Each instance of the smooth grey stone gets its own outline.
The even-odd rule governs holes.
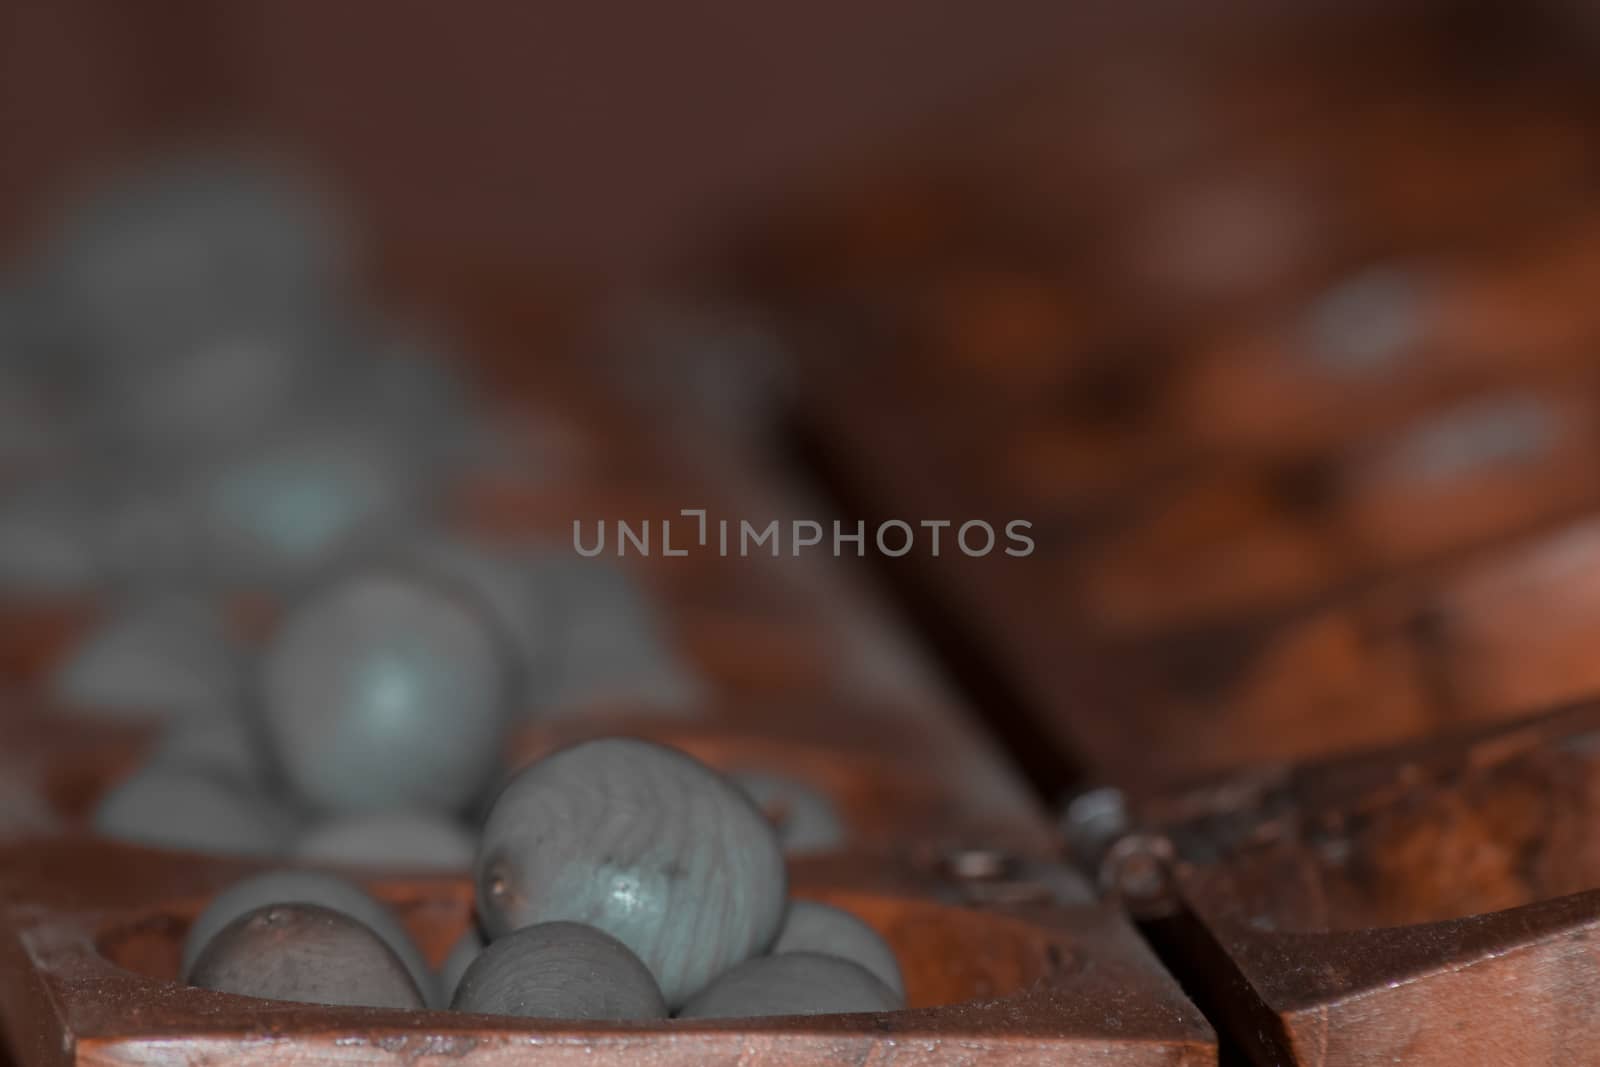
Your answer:
[[[105,579],[99,521],[91,497],[70,482],[35,482],[0,492],[0,589],[10,594],[30,596],[71,596],[96,591]]]
[[[29,280],[18,274],[8,271],[0,276],[0,368],[30,366],[37,358],[37,336],[30,309],[37,304],[37,297]]]
[[[213,571],[240,581],[274,582],[295,579],[327,566],[374,530],[404,528],[419,522],[429,507],[434,487],[409,467],[402,451],[369,424],[352,423],[343,425],[319,424],[291,426],[247,449],[223,458],[193,476],[185,506],[192,515]]]
[[[261,157],[197,154],[158,160],[100,183],[75,204],[46,253],[42,290],[57,338],[90,364],[158,360],[170,352],[190,349],[245,322],[286,321],[320,310],[342,297],[349,275],[347,240],[326,200],[301,177]]]
[[[217,604],[200,598],[171,594],[138,596],[122,604],[98,624],[67,655],[53,673],[50,690],[55,700],[74,711],[109,716],[227,714],[239,700],[239,656],[228,632],[226,619]]]
[[[555,655],[544,657],[537,666],[547,667],[530,682],[530,706],[540,715],[574,714],[599,704],[618,703],[633,709],[692,715],[706,698],[706,686],[677,656],[666,640],[661,622],[647,596],[624,569],[607,560],[550,552],[536,560],[536,582],[557,621]]]
[[[884,983],[903,1003],[905,991],[902,974],[894,951],[875,929],[848,911],[822,903],[804,900],[791,900],[784,923],[771,951],[774,956],[797,952],[806,952],[838,957],[858,964]]]
[[[328,872],[284,868],[263,873],[238,881],[216,896],[190,926],[183,945],[181,973],[188,982],[196,961],[214,936],[241,916],[268,905],[309,904],[346,914],[377,935],[401,961],[431,1006],[442,1006],[437,982],[416,944],[392,910],[352,881]]]
[[[442,460],[460,460],[477,419],[477,397],[459,358],[454,358],[439,342],[416,327],[381,327],[372,358],[362,363],[357,381],[364,411],[399,430],[412,445]]]
[[[490,943],[464,972],[451,1005],[455,1011],[536,1018],[611,1021],[667,1018],[666,1004],[648,968],[619,940],[590,926],[569,922],[551,922],[519,929]]]
[[[518,703],[533,715],[552,718],[582,714],[601,704],[615,704],[635,713],[692,714],[705,697],[705,687],[661,640],[649,603],[626,574],[604,562],[558,560],[547,550],[528,552],[476,544],[457,535],[430,531],[387,540],[378,550],[460,584],[486,605],[518,655],[526,691]],[[581,578],[573,572],[592,563],[595,569],[589,578]]]
[[[1367,373],[1389,366],[1419,342],[1428,329],[1428,295],[1425,279],[1401,266],[1381,266],[1360,272],[1325,291],[1307,310],[1302,324],[1302,341],[1310,358],[1327,369],[1349,373]]]
[[[292,853],[300,861],[408,870],[471,871],[477,846],[476,837],[454,818],[432,812],[398,811],[351,815],[314,824],[297,840]]]
[[[523,679],[556,669],[551,661],[559,640],[554,606],[539,585],[538,572],[529,555],[512,550],[478,544],[451,533],[428,531],[393,540],[376,550],[407,565],[424,569],[457,585],[477,598],[493,617],[510,647],[519,658]]]
[[[854,962],[822,954],[797,952],[752,959],[723,974],[679,1011],[678,1018],[736,1018],[896,1011],[901,1007],[901,998],[870,972]]]
[[[319,407],[331,368],[354,357],[339,326],[308,318],[276,323],[241,323],[191,346],[147,361],[116,363],[97,375],[92,399],[96,417],[110,441],[133,450],[136,455],[161,464],[183,463],[214,451],[241,447]]]
[[[771,773],[755,771],[734,771],[728,775],[752,800],[775,825],[785,853],[802,854],[826,851],[842,847],[846,837],[844,825],[831,799],[806,783]]]
[[[594,925],[622,941],[650,968],[669,1005],[678,1005],[726,968],[767,949],[777,934],[786,903],[786,870],[775,832],[760,811],[728,780],[679,751],[639,739],[612,738],[582,743],[554,753],[522,771],[497,798],[484,828],[476,870],[479,916],[492,939],[525,926],[562,920]]]
[[[69,462],[79,445],[75,427],[33,370],[7,361],[5,352],[0,351],[0,472],[9,476],[18,471],[38,471]],[[0,336],[0,346],[4,346],[5,339]]]
[[[190,983],[197,987],[241,995],[324,1005],[420,1010],[426,1004],[402,962],[378,935],[347,914],[309,904],[270,904],[235,918],[209,941],[190,972]]]
[[[1552,410],[1534,394],[1510,393],[1480,399],[1437,413],[1414,425],[1383,458],[1384,466],[1400,475],[1424,482],[1443,482],[1466,475],[1482,467],[1500,464],[1533,464],[1548,450],[1561,431]]]
[[[294,832],[294,813],[257,791],[233,784],[207,772],[164,766],[145,767],[120,783],[102,798],[93,817],[93,828],[101,835],[134,844],[215,853],[261,856],[280,855]]]
[[[437,984],[445,1003],[452,1003],[463,976],[485,947],[487,943],[475,925],[471,925],[452,947],[437,975]]]
[[[259,676],[262,725],[287,781],[304,801],[328,812],[370,812],[394,809],[463,812],[496,777],[510,720],[515,678],[512,662],[496,632],[473,601],[424,576],[377,568],[351,571],[324,586],[290,612],[262,655]]]
[[[30,279],[16,279],[0,274],[0,474],[9,479],[21,472],[57,471],[81,458],[83,449],[81,413],[61,377],[56,362],[45,357],[38,332],[36,287]]]
[[[146,759],[146,766],[173,768],[202,772],[242,786],[261,789],[267,785],[271,774],[262,756],[262,738],[239,708],[227,708],[182,715],[167,724]]]
[[[108,583],[137,595],[141,591],[163,592],[175,589],[210,589],[214,583],[192,515],[188,512],[180,489],[153,474],[150,467],[143,466],[124,472],[124,483],[103,497],[102,564]]]

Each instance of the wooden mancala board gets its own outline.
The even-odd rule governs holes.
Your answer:
[[[1434,706],[1438,675],[1479,671],[1463,649],[1444,665],[1424,649],[1432,619],[1452,631],[1456,580],[1489,556],[1517,553],[1600,510],[1600,479],[1591,460],[1600,426],[1600,384],[1591,362],[1600,329],[1591,292],[1600,261],[1591,136],[1594,116],[1565,108],[1563,88],[1593,81],[1549,40],[1551,63],[1505,68],[1493,91],[1548,119],[1576,154],[1540,153],[1545,163],[1458,198],[1442,191],[1437,225],[1407,229],[1369,197],[1347,163],[1408,187],[1413,165],[1444,164],[1473,111],[1471,91],[1448,71],[1461,41],[1437,26],[1428,47],[1413,39],[1392,101],[1375,105],[1358,87],[1307,101],[1306,124],[1263,122],[1159,168],[1172,183],[1269,147],[1307,169],[1285,183],[1353,213],[1366,236],[1352,248],[1329,239],[1305,247],[1304,265],[1273,264],[1274,284],[1197,311],[1114,272],[1118,254],[1036,222],[1045,209],[1013,218],[1012,175],[1033,171],[1048,125],[998,161],[980,131],[954,132],[877,185],[875,198],[842,196],[780,223],[739,262],[746,289],[770,312],[795,364],[795,418],[836,494],[869,519],[984,521],[997,531],[1024,520],[1035,549],[1022,559],[968,558],[948,542],[936,559],[928,542],[883,566],[990,676],[1006,679],[1033,735],[1054,748],[1061,784],[1080,774],[1135,789],[1267,760],[1296,759],[1429,734],[1463,717]],[[1579,634],[1564,613],[1521,635],[1497,628],[1502,647],[1549,662]],[[1527,712],[1573,692],[1574,662],[1538,692],[1494,699],[1500,715]],[[1416,157],[1395,150],[1385,106],[1400,107],[1414,127]],[[1138,196],[1101,218],[1108,241],[1134,233]],[[1507,123],[1476,131],[1478,152],[1520,137]],[[1372,135],[1365,153],[1320,142],[1346,136]],[[990,127],[1003,129],[1016,104],[989,112]],[[1197,108],[1217,103],[1200,78]],[[1499,657],[1498,678],[1520,671]],[[1054,191],[1070,207],[1071,183]]]
[[[1206,1007],[1259,1061],[1338,1066],[1385,1062],[1413,1064],[1564,1064],[1590,1061],[1600,1030],[1593,1004],[1600,987],[1600,897],[1594,828],[1600,771],[1600,708],[1591,702],[1448,739],[1414,743],[1351,758],[1228,776],[1151,801],[1133,817],[1136,828],[1108,847],[1106,874],[1152,922],[1163,957],[1186,972],[1190,988],[1211,990]]]
[[[673,646],[706,685],[700,708],[668,715],[629,705],[539,709],[516,734],[507,760],[514,766],[577,738],[625,733],[665,741],[720,769],[777,774],[825,797],[840,816],[842,839],[790,860],[794,894],[843,904],[889,939],[905,971],[909,1009],[892,1013],[642,1025],[544,1022],[437,1012],[402,1013],[262,1001],[188,988],[176,982],[178,951],[188,924],[212,894],[261,864],[99,840],[85,826],[95,798],[136,763],[158,730],[154,719],[107,723],[50,704],[39,694],[68,644],[106,610],[93,600],[12,607],[2,628],[9,697],[0,724],[0,772],[8,791],[0,864],[0,1022],[20,1064],[290,1063],[858,1063],[1213,1064],[1217,1054],[1212,1030],[1117,907],[1103,902],[1076,870],[1065,866],[1054,827],[953,697],[936,686],[888,686],[851,667],[853,656],[878,656],[874,626],[830,595],[849,580],[795,579],[768,556],[726,560],[633,555],[621,560],[651,594]],[[567,403],[546,383],[535,411],[503,415],[513,431],[557,424],[574,460],[548,482],[487,481],[464,486],[455,522],[502,545],[565,544],[573,518],[672,519],[686,502],[735,517],[773,506],[770,500],[742,502],[737,486],[708,483],[639,417],[590,388],[586,404]],[[472,892],[467,878],[352,871],[395,908],[435,965],[470,922]],[[248,645],[269,634],[279,607],[270,596],[240,594],[240,639]]]
[[[1240,1058],[1261,1064],[1563,1064],[1594,1059],[1597,991],[1592,705],[1548,709],[1600,694],[1594,661],[1600,494],[1592,460],[1600,410],[1592,361],[1600,330],[1591,293],[1600,265],[1593,113],[1564,105],[1561,84],[1594,86],[1592,75],[1563,62],[1503,65],[1474,91],[1448,72],[1465,40],[1440,33],[1384,52],[1350,95],[1282,92],[1292,122],[1233,103],[1231,76],[1198,77],[1188,116],[1251,115],[1186,152],[1092,156],[1055,97],[987,110],[980,125],[1018,139],[1010,157],[982,130],[945,130],[929,149],[786,221],[737,261],[745,292],[770,312],[794,359],[794,417],[809,453],[842,500],[870,520],[1030,521],[1036,551],[1020,559],[970,558],[950,545],[878,561],[946,644],[978,664],[985,695],[1021,722],[1012,743],[1053,754],[1034,773],[1064,787],[1095,781],[1063,813],[1074,859],[1130,911]],[[1216,179],[1251,194],[1205,206],[1239,228],[1301,237],[1258,258],[1215,259],[1171,209]],[[1126,268],[1153,218],[1169,243],[1135,262],[1181,264],[1185,242],[1203,246],[1193,276],[1143,276]],[[1449,161],[1498,155],[1525,161],[1469,176]],[[1277,214],[1262,176],[1300,198]],[[1500,48],[1479,37],[1480,64]]]

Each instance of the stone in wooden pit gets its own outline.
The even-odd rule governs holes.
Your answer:
[[[163,593],[131,598],[105,618],[71,650],[52,674],[52,694],[62,706],[76,712],[107,717],[224,714],[237,705],[237,659],[221,609],[204,598]]]
[[[89,190],[73,204],[43,256],[39,307],[52,341],[91,368],[137,368],[154,363],[244,323],[296,321],[317,314],[333,304],[347,282],[350,252],[337,219],[318,191],[302,177],[260,156],[199,153],[168,157],[116,175]]]
[[[540,596],[547,601],[554,626],[551,642],[531,679],[530,706],[545,715],[571,715],[599,706],[626,705],[634,714],[695,715],[707,696],[707,686],[675,652],[651,599],[624,568],[608,560],[576,558],[570,553],[546,552],[535,560],[533,579]]]
[[[443,998],[437,994],[437,983],[415,943],[391,910],[352,881],[327,872],[285,869],[261,873],[235,883],[217,895],[191,925],[183,944],[182,973],[186,978],[211,939],[240,916],[266,906],[285,904],[309,904],[346,914],[380,937],[402,963],[432,1006],[442,1006]]]
[[[801,952],[829,955],[854,962],[875,976],[894,992],[903,1005],[904,997],[904,982],[894,950],[872,927],[848,911],[815,901],[792,900],[783,926],[772,950],[773,955]]]
[[[281,853],[294,831],[294,816],[289,810],[266,795],[205,770],[154,764],[132,774],[102,798],[93,817],[93,827],[100,835],[135,844],[229,854],[265,856]]]
[[[452,1001],[466,971],[484,950],[486,943],[480,931],[473,925],[466,930],[452,947],[436,975],[436,980],[443,1002],[448,1003]]]
[[[240,708],[227,708],[179,716],[166,725],[146,757],[146,767],[178,768],[212,775],[240,787],[263,789],[268,785],[269,773],[262,756],[260,739],[250,718]]]
[[[612,1021],[666,1018],[668,1009],[648,968],[620,941],[592,927],[572,922],[554,922],[525,927],[493,942],[478,955],[460,979],[451,1007],[458,1011],[539,1018]]]
[[[519,774],[498,798],[485,826],[476,867],[479,914],[491,939],[537,923],[564,920],[593,925],[622,941],[650,968],[670,1006],[679,1005],[727,968],[767,949],[778,932],[785,906],[787,875],[775,832],[761,812],[727,779],[678,751],[642,739],[612,738],[579,744],[550,755]]]
[[[897,1011],[902,1005],[901,998],[866,969],[850,961],[820,954],[798,952],[752,959],[724,974],[707,988],[698,994],[677,1014],[681,1018],[728,1018]]]
[[[96,589],[104,578],[100,517],[92,499],[70,480],[36,480],[11,487],[0,499],[0,590],[17,597],[78,595]]]
[[[213,937],[192,968],[190,984],[202,988],[249,996],[316,1004],[421,1010],[424,1000],[404,965],[380,937],[344,913],[307,904],[276,904],[253,910],[235,919]]]
[[[495,777],[510,716],[515,670],[497,634],[471,598],[425,576],[374,567],[346,574],[318,591],[292,613],[263,655],[260,683],[263,727],[288,783],[309,804],[329,812],[368,812],[399,809],[463,811]]]
[[[843,847],[846,836],[844,823],[831,799],[805,782],[779,775],[761,771],[730,772],[729,777],[757,804],[774,824],[785,852],[792,855],[822,852]]]

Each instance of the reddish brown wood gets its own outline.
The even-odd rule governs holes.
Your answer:
[[[1277,12],[1242,26],[1225,19],[1198,26],[1171,12],[1132,39],[1097,40],[1093,50],[925,130],[925,137],[878,152],[879,167],[826,187],[807,211],[794,211],[772,240],[779,265],[767,263],[781,299],[827,313],[834,298],[885,310],[932,273],[994,266],[1049,270],[1072,264],[1077,295],[1110,296],[1116,313],[1144,321],[1251,310],[1327,268],[1331,252],[1341,260],[1490,227],[1587,197],[1596,160],[1582,133],[1594,114],[1585,97],[1587,60],[1540,18],[1498,19],[1486,7],[1454,18],[1438,5],[1375,11],[1347,5],[1334,10]],[[991,362],[983,373],[1005,379],[1019,366],[1039,366],[1045,382],[1057,380],[1058,361]],[[1508,146],[1503,156],[1483,150],[1497,141]]]
[[[1231,323],[1189,344],[1187,356],[1172,372],[1170,410],[1193,445],[1223,451],[1284,454],[1356,439],[1390,428],[1471,388],[1506,387],[1538,373],[1585,366],[1600,328],[1592,303],[1585,298],[1600,270],[1593,239],[1600,217],[1582,200],[1572,210],[1474,242],[1459,237],[1443,248],[1400,250],[1378,263],[1408,271],[1418,286],[1419,335],[1396,356],[1365,371],[1343,371],[1307,357],[1303,313],[1318,289],[1310,285],[1262,314]],[[1339,281],[1338,272],[1329,272],[1318,284]]]
[[[1256,472],[1222,470],[1185,480],[1129,508],[1126,520],[1112,520],[1069,553],[1060,569],[1060,587],[1073,593],[1084,629],[1113,638],[1195,629],[1204,624],[1256,616],[1277,606],[1303,601],[1349,577],[1358,565],[1355,551],[1341,535],[1320,484],[1300,493],[1301,479],[1317,480],[1318,475],[1302,470]]]
[[[1115,690],[1145,729],[1183,739],[1182,753],[1152,759],[1173,780],[1189,774],[1388,744],[1489,720],[1505,719],[1600,692],[1592,651],[1600,613],[1590,572],[1599,529],[1593,517],[1558,523],[1331,597],[1303,609],[1240,626],[1211,628],[1123,648],[1124,662],[1144,665],[1134,682]],[[1137,740],[1131,729],[1118,744],[1132,761]]]
[[[1563,1064],[1591,1059],[1600,1024],[1588,1007],[1598,990],[1595,962],[1600,933],[1593,818],[1600,779],[1600,709],[1590,703],[1454,740],[1416,744],[1357,759],[1265,770],[1218,780],[1147,803],[1137,837],[1141,848],[1112,848],[1106,883],[1127,883],[1135,907],[1160,915],[1169,949],[1220,995],[1216,1005],[1259,1060],[1331,1067],[1379,1062]]]
[[[1524,380],[1443,403],[1401,425],[1351,441],[1338,450],[1267,467],[1222,466],[1145,494],[1073,548],[1066,578],[1090,630],[1115,638],[1184,631],[1262,616],[1362,581],[1442,559],[1563,518],[1585,514],[1600,503],[1600,479],[1589,459],[1600,444],[1600,383],[1585,372]]]
[[[1051,459],[1076,456],[1070,442],[1099,447],[1103,479],[1126,485],[1117,448],[1182,454],[1198,445],[1273,454],[1339,439],[1422,408],[1436,391],[1538,362],[1581,361],[1596,327],[1583,294],[1593,273],[1590,198],[1597,162],[1586,132],[1595,119],[1585,86],[1593,69],[1531,18],[1511,27],[1449,26],[1423,18],[1415,25],[1363,23],[1261,23],[1258,33],[1154,35],[1100,65],[1075,63],[930,134],[922,148],[895,146],[890,165],[828,188],[809,209],[792,213],[738,275],[765,303],[783,310],[814,361],[886,366],[884,379],[926,401],[917,379],[940,383],[952,399],[928,415],[934,427],[997,398],[1002,416],[1070,401],[1075,381],[1100,377],[1108,363],[1150,395],[1096,427],[1057,417]],[[1298,312],[1325,287],[1372,265],[1415,267],[1430,293],[1424,342],[1399,369],[1340,375],[1303,358]],[[1093,499],[1102,488],[1066,459],[1055,492]]]
[[[1594,691],[1585,554],[1593,539],[1587,518],[1600,500],[1591,462],[1596,407],[1588,377],[1533,379],[1515,391],[1475,396],[1474,404],[1508,396],[1540,399],[1562,427],[1537,459],[1485,463],[1416,489],[1385,473],[1398,438],[1378,439],[1308,466],[1265,471],[1227,465],[1102,511],[1097,524],[1029,508],[1029,500],[985,475],[987,453],[964,451],[994,426],[980,397],[968,421],[931,431],[925,414],[882,404],[886,380],[875,370],[856,375],[819,360],[803,403],[822,452],[845,495],[870,517],[923,516],[1033,521],[1033,556],[968,559],[950,550],[933,559],[927,546],[893,563],[982,657],[1015,683],[1034,728],[1093,775],[1133,788],[1226,768],[1389,744],[1485,716],[1513,715]]]

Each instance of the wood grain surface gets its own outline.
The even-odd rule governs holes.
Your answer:
[[[552,1062],[717,1063],[767,1057],[785,1063],[835,1064],[886,1054],[925,1064],[966,1063],[974,1057],[1004,1056],[1009,1063],[1198,1065],[1216,1062],[1210,1029],[1118,914],[1090,901],[1076,875],[1048,864],[1019,868],[1004,881],[968,884],[878,864],[796,863],[796,895],[837,905],[864,919],[890,941],[904,969],[910,1011],[886,1014],[714,1022],[560,1025],[449,1014],[409,1014],[248,1001],[174,984],[182,932],[206,896],[251,867],[64,839],[6,851],[0,888],[8,902],[0,1014],[26,1063],[134,1064],[173,1055],[237,1064],[290,1060],[392,1063],[445,1054],[484,1064],[517,1062],[533,1049]],[[442,960],[467,923],[472,888],[461,878],[376,882],[372,890],[397,909],[431,960]],[[115,881],[73,875],[109,865],[120,872]]]

